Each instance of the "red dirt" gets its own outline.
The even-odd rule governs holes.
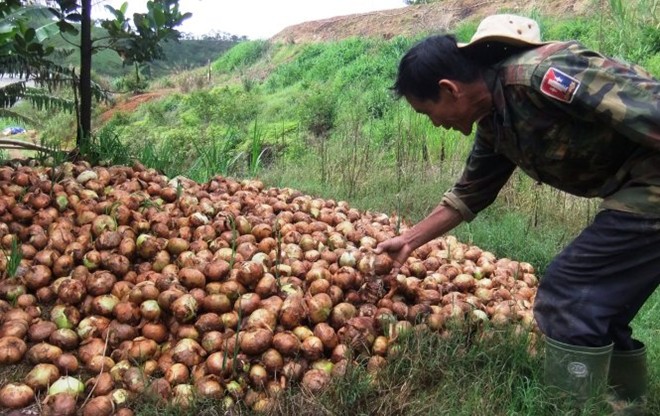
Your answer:
[[[105,123],[113,117],[117,113],[129,113],[133,111],[142,104],[162,97],[170,94],[174,90],[158,90],[122,98],[98,117],[101,124]]]

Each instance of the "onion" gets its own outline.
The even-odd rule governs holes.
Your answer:
[[[64,391],[63,393],[49,394],[43,402],[42,411],[42,415],[47,416],[71,416],[75,415],[77,407],[76,404],[76,395],[65,392]]]
[[[75,348],[79,345],[79,340],[78,336],[74,330],[66,328],[62,328],[55,331],[50,335],[49,340],[51,344],[64,350],[70,350]]]
[[[27,384],[9,382],[0,389],[0,406],[11,409],[19,409],[28,406],[34,399],[34,392]]]
[[[179,406],[183,408],[188,408],[191,404],[194,398],[194,390],[192,385],[188,384],[179,384],[173,387],[173,396],[172,404],[175,406]]]
[[[50,386],[48,390],[48,395],[55,395],[61,393],[66,393],[76,397],[84,391],[84,385],[81,381],[76,378],[69,376],[63,376],[58,379],[52,384]]]
[[[151,339],[159,343],[165,342],[168,338],[169,334],[166,326],[161,323],[156,323],[146,322],[141,329],[141,334],[143,337]]]
[[[323,345],[325,350],[330,351],[336,347],[339,342],[339,340],[335,331],[330,325],[324,322],[322,322],[317,324],[314,328],[314,336],[320,339]]]
[[[112,399],[109,395],[101,395],[103,396],[98,396],[91,399],[87,403],[83,408],[82,416],[111,416],[114,412],[115,406]]]
[[[303,353],[304,357],[311,361],[318,360],[323,356],[324,346],[322,340],[315,336],[311,336],[307,338],[302,342],[301,349]]]
[[[159,305],[156,300],[146,300],[140,304],[140,311],[142,318],[146,319],[150,321],[154,321],[158,320],[161,314],[161,310]]]
[[[258,309],[251,313],[247,320],[246,328],[248,329],[263,328],[272,331],[274,330],[277,324],[277,316],[272,312],[270,310],[261,308],[262,309]]]
[[[190,367],[198,364],[202,361],[202,357],[206,355],[206,351],[195,341],[188,338],[183,338],[174,347],[172,351],[174,361],[182,363]]]
[[[167,370],[164,375],[165,380],[171,385],[181,384],[186,382],[190,376],[190,372],[187,366],[181,363],[173,363]]]
[[[5,321],[0,327],[0,337],[12,336],[20,339],[24,338],[27,333],[29,328],[28,321],[20,320],[14,320]]]
[[[17,363],[22,360],[23,357],[27,350],[27,346],[23,340],[19,338],[12,336],[7,336],[0,338],[0,364],[13,364]]]
[[[177,320],[179,322],[183,323],[192,321],[195,317],[199,309],[199,305],[196,299],[192,295],[188,294],[183,294],[172,302],[170,309],[173,315]]]
[[[164,378],[157,378],[149,382],[146,388],[146,394],[150,396],[165,400],[169,399],[172,391],[171,385],[169,381]],[[175,384],[180,384],[179,382]]]
[[[296,293],[288,296],[283,303],[280,311],[279,320],[280,322],[285,328],[290,329],[294,328],[300,325],[305,317],[305,307],[302,296]]]
[[[245,293],[239,297],[236,301],[234,306],[234,310],[242,314],[242,316],[247,316],[253,313],[257,308],[258,310],[261,300],[261,298],[255,293]]]
[[[102,372],[95,377],[91,378],[85,383],[88,389],[93,396],[104,396],[110,394],[114,388],[114,383],[113,378],[109,372]]]
[[[320,293],[310,297],[306,298],[306,303],[308,311],[308,315],[310,320],[313,324],[326,321],[330,315],[333,305],[332,300],[328,294],[324,293]]]
[[[255,387],[263,388],[268,380],[268,373],[266,369],[263,365],[255,364],[251,366],[249,372],[249,376],[250,380]]]
[[[264,269],[263,265],[253,261],[245,261],[238,270],[237,279],[240,283],[247,287],[253,287],[264,275]]]
[[[124,373],[122,379],[127,389],[132,392],[139,393],[143,393],[146,387],[146,383],[145,376],[141,369],[134,367],[129,367]]]
[[[63,353],[52,362],[55,364],[59,370],[61,374],[67,375],[76,373],[79,368],[79,363],[77,358],[72,354],[67,353]]]
[[[273,348],[269,348],[263,353],[261,357],[261,361],[270,373],[277,373],[282,371],[284,364],[284,360],[281,353]]]
[[[301,346],[301,342],[298,337],[291,332],[287,331],[282,332],[277,332],[273,337],[272,343],[274,348],[278,351],[284,356],[288,357],[292,357],[297,355],[299,351]]]
[[[267,350],[271,345],[273,338],[273,332],[270,330],[262,328],[256,328],[245,331],[239,339],[240,350],[249,355],[255,355],[260,354]]]
[[[345,325],[347,321],[357,315],[357,310],[355,306],[346,302],[342,302],[336,305],[335,305],[331,312],[330,316],[329,321],[333,328],[337,330]]]
[[[194,268],[185,267],[180,270],[178,276],[180,281],[185,287],[189,289],[194,288],[203,288],[206,284],[206,278],[202,272]]]
[[[311,369],[304,374],[302,381],[302,387],[307,390],[314,394],[320,393],[330,382],[331,378],[329,374],[325,371],[317,369]]]
[[[196,381],[194,385],[196,393],[202,398],[221,399],[225,391],[215,375],[207,375]]]
[[[30,325],[28,332],[28,337],[30,341],[36,343],[44,341],[49,338],[51,333],[55,331],[57,327],[53,322],[40,319]]]
[[[153,340],[148,338],[142,337],[137,337],[131,341],[131,343],[127,351],[127,357],[131,360],[140,363],[152,358],[157,357],[158,349],[158,344]]]

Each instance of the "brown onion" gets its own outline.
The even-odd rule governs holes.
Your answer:
[[[27,346],[23,340],[19,338],[12,336],[6,336],[1,338],[0,339],[0,364],[14,364],[22,360],[23,356],[27,350]]]
[[[9,382],[0,389],[0,406],[11,409],[19,409],[28,406],[34,399],[34,392],[27,384]]]
[[[85,416],[111,416],[114,412],[115,406],[112,399],[109,395],[101,395],[103,396],[98,396],[91,399],[87,403],[83,408],[82,415]]]

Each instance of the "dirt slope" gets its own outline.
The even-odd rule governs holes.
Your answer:
[[[535,10],[545,15],[582,14],[594,5],[592,0],[530,0],[443,0],[426,5],[409,6],[398,9],[378,11],[368,13],[334,17],[322,20],[307,22],[287,27],[269,40],[275,42],[302,43],[332,41],[356,36],[363,37],[381,37],[386,39],[399,35],[413,35],[421,33],[438,32],[450,29],[462,20],[469,19],[477,19],[493,13],[504,12],[521,13]]]

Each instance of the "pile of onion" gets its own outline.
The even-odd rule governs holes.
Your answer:
[[[377,372],[395,353],[400,335],[422,327],[442,333],[453,323],[476,321],[496,326],[517,325],[529,332],[535,330],[531,309],[538,282],[531,264],[499,257],[449,236],[438,238],[416,250],[395,275],[390,257],[372,252],[377,244],[395,235],[396,220],[380,213],[358,211],[345,202],[313,197],[288,188],[267,188],[258,180],[237,181],[219,176],[202,185],[181,177],[171,180],[141,165],[101,167],[81,162],[54,167],[0,166],[0,245],[7,256],[0,256],[0,365],[29,365],[25,378],[0,385],[0,407],[14,409],[34,405],[38,397],[44,414],[74,414],[79,407],[86,415],[132,414],[131,403],[144,394],[185,407],[196,397],[215,398],[228,407],[239,401],[257,411],[267,411],[281,392],[295,381],[311,392],[321,391],[345,370],[349,359],[364,357],[369,372]]]

